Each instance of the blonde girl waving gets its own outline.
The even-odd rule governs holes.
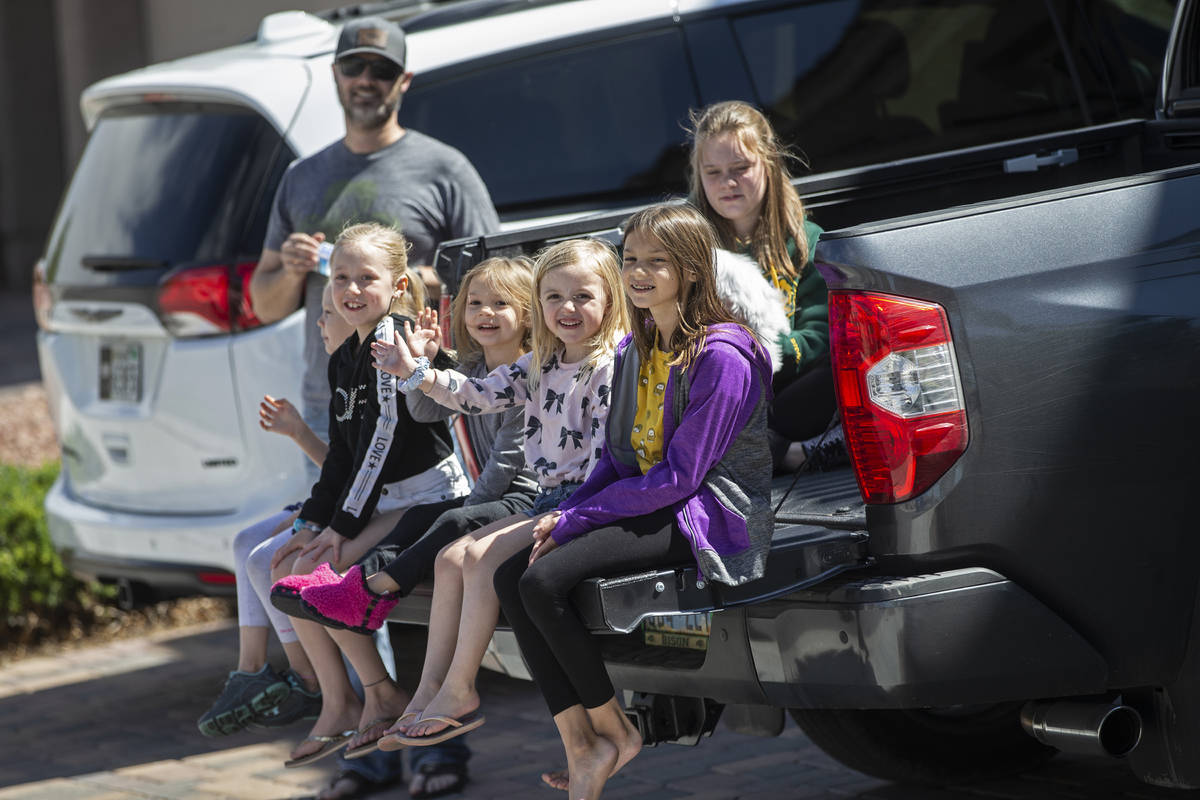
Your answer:
[[[557,243],[540,254],[535,262],[531,352],[477,380],[452,370],[434,369],[420,355],[425,345],[418,339],[373,344],[379,369],[404,379],[403,389],[423,392],[439,402],[470,414],[498,412],[524,406],[526,464],[536,473],[541,488],[531,510],[493,523],[445,547],[434,566],[434,591],[426,657],[419,687],[395,730],[379,741],[382,748],[433,744],[457,736],[484,723],[474,681],[498,617],[499,605],[491,582],[496,566],[528,544],[535,523],[572,493],[588,475],[596,461],[609,405],[613,355],[617,341],[628,328],[628,315],[622,297],[616,252],[604,242],[582,239]]]

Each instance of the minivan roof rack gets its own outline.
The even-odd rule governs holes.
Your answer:
[[[408,33],[492,17],[543,6],[558,4],[569,0],[380,0],[376,2],[356,3],[316,12],[313,14],[333,24],[365,16],[384,16],[399,22]]]
[[[382,0],[378,2],[368,2],[351,4],[312,13],[330,22],[337,22],[365,16],[390,16],[395,12],[407,11],[411,15],[430,10],[437,2],[447,2],[447,0]]]
[[[545,6],[560,4],[569,0],[459,0],[454,2],[416,14],[402,23],[404,30],[409,33],[492,17]]]

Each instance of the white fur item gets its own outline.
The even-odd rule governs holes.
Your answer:
[[[764,277],[756,261],[749,257],[722,249],[716,249],[715,256],[716,290],[728,310],[754,333],[771,357],[773,372],[778,372],[782,363],[781,338],[791,331],[790,322],[784,308],[784,298],[781,292]]]

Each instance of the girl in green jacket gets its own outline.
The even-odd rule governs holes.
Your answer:
[[[739,100],[713,104],[692,116],[690,200],[715,225],[722,247],[754,257],[767,280],[781,290],[792,329],[782,337],[783,363],[772,382],[775,395],[771,411],[772,451],[777,469],[793,471],[806,463],[816,468],[845,458],[839,428],[829,431],[836,407],[829,351],[827,288],[824,280],[812,264],[812,254],[822,229],[806,218],[804,206],[793,185],[785,162],[788,156],[766,118],[755,108]]]

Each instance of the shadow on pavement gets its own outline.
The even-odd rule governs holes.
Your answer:
[[[13,798],[95,797],[299,797],[334,771],[332,760],[297,771],[282,769],[284,754],[307,733],[305,725],[209,740],[198,733],[194,722],[215,697],[235,657],[237,630],[232,626],[169,638],[132,640],[37,661],[33,669],[18,662],[0,676],[0,699],[0,787],[14,787],[0,794]],[[605,798],[852,798],[863,800],[950,800],[954,798],[1185,798],[1198,794],[1158,789],[1138,783],[1120,762],[1059,757],[1032,774],[973,786],[936,789],[888,784],[845,769],[816,748],[790,721],[781,737],[766,739],[738,735],[720,726],[714,737],[693,748],[666,745],[647,749],[606,787]],[[472,781],[459,797],[469,800],[563,796],[540,787],[539,772],[564,766],[561,743],[535,686],[484,671],[478,685],[488,723],[470,736]],[[413,688],[424,656],[424,629],[392,626],[401,684]],[[379,797],[406,797],[404,790],[394,786]]]

